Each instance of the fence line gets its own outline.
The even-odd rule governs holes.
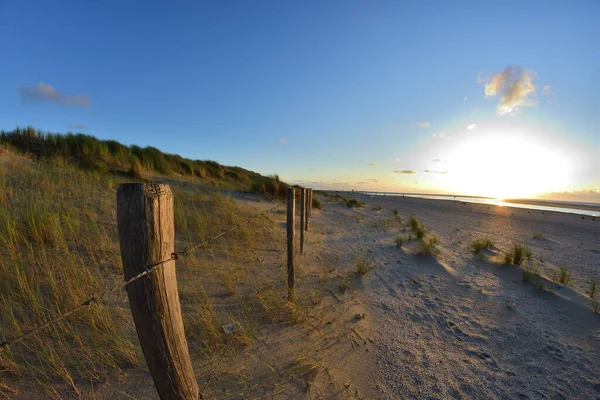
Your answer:
[[[144,266],[144,271],[125,281],[120,283],[96,296],[91,297],[72,309],[56,316],[44,323],[19,336],[0,342],[0,352],[6,351],[9,347],[26,339],[53,324],[94,303],[96,303],[117,290],[122,289],[141,278],[150,274],[163,265],[168,262],[177,260],[181,256],[188,256],[190,252],[206,245],[261,216],[271,213],[282,206],[289,203],[289,201],[278,205],[251,217],[229,229],[222,232],[197,244],[181,250],[178,252],[173,252],[170,257],[151,265]]]

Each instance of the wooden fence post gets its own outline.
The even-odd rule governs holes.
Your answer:
[[[312,208],[313,194],[313,190],[314,189],[310,188],[307,190],[309,191],[308,200],[308,219],[309,221],[312,215]],[[307,231],[308,229],[308,223],[307,225]]]
[[[288,278],[287,282],[288,290],[288,301],[295,301],[295,282],[294,259],[294,236],[295,214],[295,188],[289,188],[287,198],[287,262]]]
[[[129,284],[127,289],[131,310],[144,356],[158,392],[161,399],[198,399],[199,392],[187,346],[182,319],[176,279],[175,260],[165,263],[149,274]],[[174,229],[173,198],[169,185],[131,183],[119,185],[117,196],[117,216],[120,245],[125,281],[146,270],[147,266],[169,259],[174,251]]]
[[[306,194],[304,200],[304,206],[306,218],[305,219],[304,224],[303,226],[305,231],[308,231],[308,193],[309,189],[305,188]]]
[[[305,188],[301,188],[300,211],[300,251],[301,255],[303,253],[304,243],[304,231],[303,227],[305,226],[306,222],[306,199],[307,189]]]

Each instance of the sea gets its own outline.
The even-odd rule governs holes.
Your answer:
[[[375,196],[394,196],[399,197],[403,196],[408,197],[429,199],[453,201],[492,205],[528,209],[534,210],[559,212],[576,214],[584,216],[600,217],[600,203],[571,202],[550,200],[521,200],[505,200],[496,198],[465,196],[441,195],[419,194],[393,193],[369,192],[362,193]],[[528,204],[530,201],[536,204]]]

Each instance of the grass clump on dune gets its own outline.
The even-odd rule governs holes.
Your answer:
[[[537,267],[527,267],[523,269],[523,276],[522,278],[523,282],[528,282],[532,281],[537,277],[539,277],[539,267],[535,266]]]
[[[418,254],[421,255],[436,255],[438,252],[437,248],[437,244],[439,243],[437,236],[431,236],[420,243],[419,248]]]
[[[398,235],[399,236],[396,236],[394,240],[397,247],[402,247],[404,243],[404,238],[402,236]]]
[[[474,253],[479,253],[484,249],[488,249],[493,247],[494,245],[492,241],[488,238],[479,238],[481,239],[477,239],[473,240],[472,245],[471,244]]]
[[[551,275],[551,277],[552,281],[568,286],[572,283],[572,275],[570,270],[565,267],[560,267],[558,271],[554,271]]]
[[[590,276],[589,280],[588,278],[589,290],[589,297],[593,300],[597,292],[597,284],[596,279],[592,276]]]
[[[356,272],[363,276],[367,275],[368,273],[374,269],[373,263],[371,259],[366,256],[362,254],[358,254],[355,259]]]
[[[531,258],[532,254],[531,250],[526,246],[519,244],[514,244],[510,252],[506,252],[504,255],[504,263],[507,264],[520,265],[527,259]]]
[[[319,198],[313,196],[312,201],[312,207],[316,209],[322,209],[323,204]]]

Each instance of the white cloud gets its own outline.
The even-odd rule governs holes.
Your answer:
[[[285,138],[279,138],[278,141],[282,143],[286,143],[287,141],[287,139]]]
[[[368,166],[372,167],[376,167],[378,165],[375,163],[368,163]]]
[[[417,171],[415,170],[395,170],[392,172],[399,174],[417,174]]]
[[[425,128],[426,127],[430,127],[430,122],[414,122],[414,123],[416,126]]]
[[[547,86],[543,86],[542,90],[542,94],[545,95],[550,95],[551,93],[551,86],[549,85],[545,85]]]
[[[475,130],[476,128],[476,124],[470,124],[468,125],[467,125],[466,129],[471,130]]]
[[[485,97],[500,96],[500,102],[497,108],[497,115],[514,114],[522,106],[533,106],[538,103],[529,96],[535,93],[535,88],[531,81],[533,71],[530,72],[518,66],[509,66],[503,71],[495,75],[488,84],[485,85]]]
[[[89,96],[81,94],[72,96],[68,96],[59,92],[50,85],[41,82],[37,85],[32,87],[20,87],[19,92],[23,103],[28,104],[38,102],[52,102],[67,106],[89,106],[90,104]]]
[[[449,136],[448,136],[443,132],[439,133],[435,133],[431,136],[435,138],[444,139],[449,138]]]
[[[464,96],[463,100],[464,102],[468,101],[469,97],[468,99],[468,96]]]

